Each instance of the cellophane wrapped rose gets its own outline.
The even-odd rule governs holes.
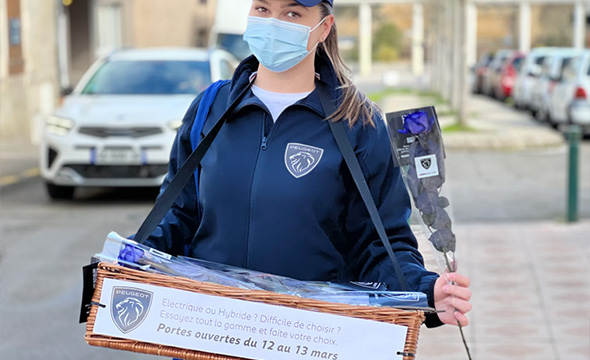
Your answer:
[[[446,268],[450,271],[454,271],[454,256],[456,241],[452,228],[452,220],[448,211],[450,204],[449,199],[443,193],[443,185],[445,181],[445,153],[440,128],[434,107],[424,107],[397,112],[387,113],[386,118],[395,160],[400,167],[405,183],[413,201],[415,207],[419,213],[421,221],[430,242],[436,250],[442,254]]]

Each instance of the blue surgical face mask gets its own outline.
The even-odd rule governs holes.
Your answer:
[[[254,55],[264,67],[274,72],[283,72],[290,69],[299,63],[312,52],[307,50],[310,33],[319,27],[325,20],[325,18],[317,25],[313,29],[307,26],[283,21],[273,18],[266,18],[250,16],[248,19],[248,23],[246,31],[243,37],[248,44],[250,49]]]

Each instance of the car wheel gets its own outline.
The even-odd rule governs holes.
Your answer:
[[[61,186],[46,182],[46,186],[47,192],[51,199],[57,199],[68,200],[73,198],[74,190],[75,192],[75,187],[71,186]]]
[[[547,122],[547,112],[543,109],[541,108],[536,111],[534,116],[538,121],[543,123]]]
[[[546,117],[546,120],[550,127],[556,130],[559,130],[560,126],[560,124],[552,120],[552,119],[548,114]]]

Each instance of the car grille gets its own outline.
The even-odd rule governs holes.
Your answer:
[[[168,164],[161,164],[159,165],[135,165],[131,166],[127,165],[110,165],[106,166],[84,165],[65,165],[64,167],[70,168],[85,178],[114,178],[118,179],[129,178],[154,178],[163,175],[168,171]]]
[[[87,135],[101,138],[114,137],[128,137],[137,138],[149,136],[159,134],[163,132],[162,128],[156,127],[144,127],[122,128],[94,127],[82,127],[79,129],[79,133]]]

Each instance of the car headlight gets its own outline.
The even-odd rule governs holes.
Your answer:
[[[74,125],[73,121],[65,118],[54,116],[49,116],[46,122],[46,131],[50,133],[63,136],[67,135]]]
[[[168,127],[173,130],[176,131],[179,129],[182,124],[182,120],[173,120],[168,123]]]

